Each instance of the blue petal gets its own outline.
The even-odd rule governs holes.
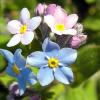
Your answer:
[[[13,58],[13,54],[9,51],[8,50],[0,49],[0,53],[6,58],[9,63],[13,63],[14,62]]]
[[[73,73],[70,67],[60,67],[60,69],[64,74],[67,78],[69,82],[73,82],[74,78]]]
[[[21,55],[22,50],[21,49],[17,49],[14,54],[14,58],[16,65],[20,68],[24,68],[26,64],[25,58]]]
[[[21,95],[23,95],[25,91],[26,87],[26,81],[23,77],[19,77],[21,78],[18,78],[18,83],[20,94]]]
[[[48,38],[46,38],[43,43],[42,46],[43,51],[45,52],[49,52],[53,50],[59,50],[60,48],[58,44],[54,42],[53,42]]]
[[[9,63],[5,71],[6,71],[6,73],[13,77],[16,77],[16,74],[13,72],[12,67],[14,65]]]
[[[57,68],[54,73],[55,78],[60,82],[65,84],[69,84],[69,82],[67,78],[63,72],[58,68]]]
[[[45,68],[40,68],[40,69],[37,75],[37,78],[42,86],[45,86],[49,84],[54,80],[53,71],[53,70],[47,67]]]
[[[29,68],[26,68],[22,70],[21,73],[22,75],[28,83],[33,84],[35,84],[37,81],[36,77],[33,73]]]
[[[31,85],[32,83],[32,85],[37,83],[37,79],[35,75],[31,72],[29,75],[29,76],[27,80]]]
[[[66,65],[70,65],[70,64],[74,63],[77,57],[77,51],[74,49],[68,48],[64,48],[60,50],[59,53],[58,60],[59,58],[60,62]]]
[[[46,54],[44,52],[36,51],[38,52],[34,52],[30,54],[27,58],[26,63],[31,65],[34,66],[40,67],[43,66],[47,65],[47,63]]]

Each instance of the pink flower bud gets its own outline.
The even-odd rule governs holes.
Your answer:
[[[38,4],[35,10],[35,13],[37,16],[42,15],[45,13],[45,9],[47,8],[47,5],[43,4],[39,3],[41,4]]]
[[[76,49],[77,48],[86,42],[87,36],[88,35],[84,35],[81,34],[73,36],[69,42],[69,47]]]

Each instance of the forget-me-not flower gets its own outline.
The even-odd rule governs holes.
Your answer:
[[[76,25],[78,18],[77,14],[73,14],[69,15],[64,11],[65,10],[61,8],[61,7],[54,4],[50,5],[49,5],[47,9],[47,13],[46,11],[47,15],[45,16],[44,17],[44,21],[50,28],[52,32],[58,35],[64,35],[62,34],[69,35],[76,35],[77,33],[77,31],[72,27]]]
[[[35,84],[37,82],[36,77],[30,69],[25,67],[26,63],[26,61],[22,55],[21,54],[21,49],[17,49],[14,54],[14,55],[9,51],[4,49],[0,49],[0,53],[6,58],[8,62],[8,67],[7,65],[6,72],[11,76],[17,78],[17,80],[18,82],[20,95],[24,94],[24,92],[26,88],[26,83],[33,84]]]
[[[27,58],[26,62],[31,65],[36,66],[39,68],[39,71],[37,75],[37,78],[42,86],[48,85],[49,84],[55,79],[65,84],[68,84],[73,81],[73,73],[70,67],[70,63],[71,64],[76,60],[77,56],[77,51],[71,48],[64,48],[60,49],[59,45],[51,41],[49,40],[51,39],[46,38],[43,43],[42,46],[43,52],[39,51],[31,53]]]
[[[7,45],[9,47],[14,46],[18,44],[20,41],[23,45],[27,45],[31,43],[34,37],[34,33],[35,34],[33,31],[40,25],[41,21],[41,17],[37,16],[30,19],[30,14],[27,8],[23,8],[21,11],[20,16],[20,21],[18,20],[13,20],[9,22],[8,23],[7,27],[10,33],[11,31],[12,35],[13,33],[14,35]]]

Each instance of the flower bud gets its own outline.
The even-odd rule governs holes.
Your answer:
[[[11,93],[17,96],[19,96],[19,92],[18,83],[14,82],[14,83],[10,85],[9,90]]]
[[[78,34],[81,34],[83,31],[83,25],[79,23],[77,23],[74,27],[77,31]]]
[[[77,48],[85,43],[87,38],[87,35],[80,35],[82,34],[74,36],[70,39],[69,43],[69,47],[76,49]]]
[[[45,9],[47,8],[47,5],[43,4],[39,3],[41,4],[38,4],[35,10],[35,13],[37,16],[42,15],[45,13]]]

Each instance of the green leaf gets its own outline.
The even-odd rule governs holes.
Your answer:
[[[0,82],[6,86],[7,88],[8,86],[11,82],[15,81],[15,79],[4,73],[1,73],[0,76]]]
[[[92,76],[92,77],[85,81],[80,85],[75,87],[65,88],[65,91],[64,91],[58,96],[56,100],[98,100],[97,97],[97,90],[96,92],[97,86],[97,79],[100,79],[99,76],[100,78],[100,70],[99,72],[95,72],[97,73]]]
[[[97,1],[95,0],[85,0],[87,3],[92,4],[90,3],[95,3]]]
[[[100,27],[100,17],[98,16],[90,16],[92,17],[88,16],[87,17],[84,21],[84,26],[87,30],[88,29],[95,31],[99,31],[100,29],[99,25]],[[91,34],[92,34],[92,33],[91,32]]]
[[[89,45],[85,46],[79,50],[77,60],[75,65],[75,69],[76,67],[78,69],[76,73],[74,74],[80,73],[81,73],[81,74],[85,79],[89,77],[94,74],[98,69],[99,71],[100,65],[100,58],[99,60],[100,56],[100,46],[96,45]]]
[[[10,37],[9,35],[5,34],[0,34],[0,45],[1,45],[9,41]]]

